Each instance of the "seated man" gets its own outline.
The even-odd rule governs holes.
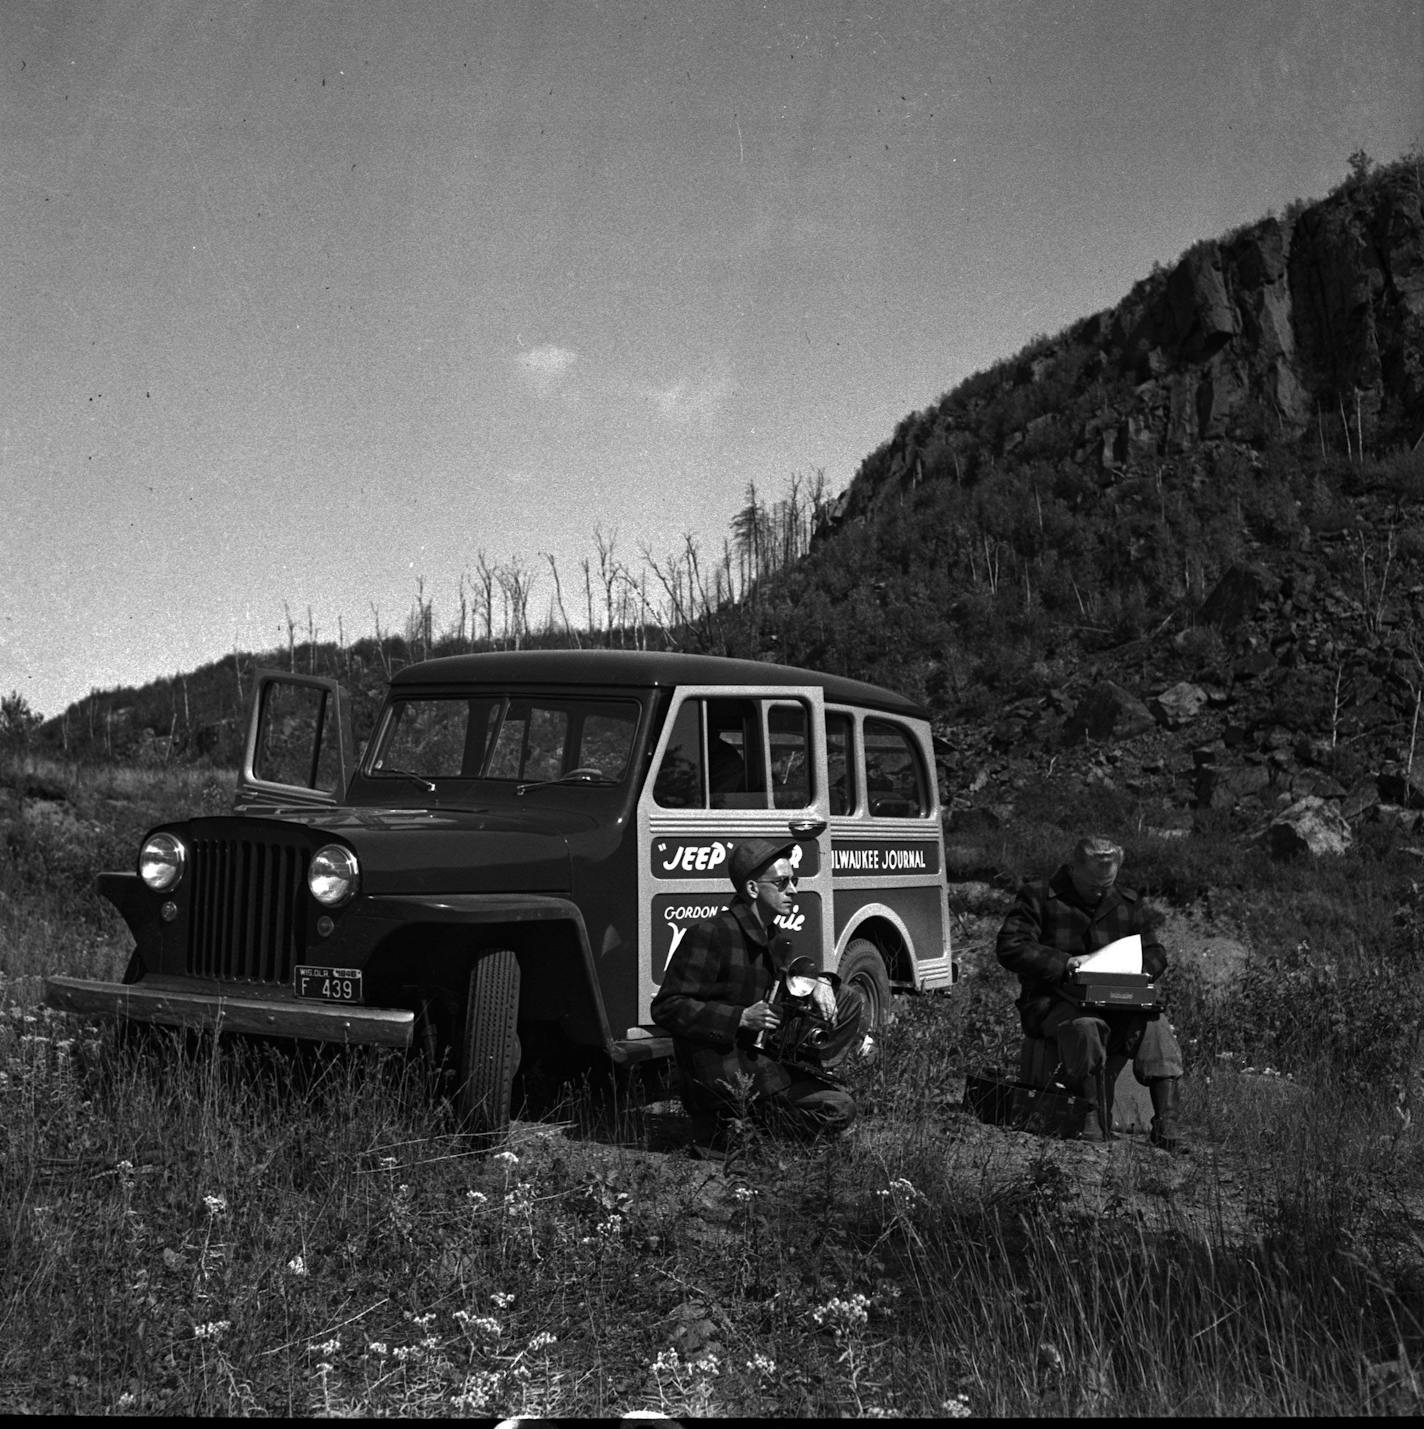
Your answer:
[[[1083,1135],[1096,1138],[1111,1128],[1111,1088],[1130,1058],[1136,1079],[1149,1089],[1153,1110],[1151,1141],[1170,1152],[1183,1149],[1178,1123],[1179,1089],[1184,1067],[1179,1046],[1165,1016],[1128,1009],[1108,1011],[1081,1007],[1064,995],[1063,986],[1087,955],[1117,940],[1137,933],[1142,939],[1143,972],[1155,979],[1167,968],[1166,954],[1151,928],[1148,912],[1136,892],[1116,884],[1123,851],[1110,839],[1095,835],[1078,840],[1070,860],[1045,881],[1025,883],[997,938],[998,962],[1018,976],[1022,988],[1017,1002],[1025,1034],[1054,1039],[1071,1089],[1093,1104]],[[1109,1102],[1098,1106],[1098,1073],[1104,1074]]]
[[[731,879],[737,895],[725,910],[692,926],[675,951],[651,1010],[652,1018],[672,1034],[685,1106],[693,1122],[694,1154],[717,1158],[725,1153],[731,1121],[746,1110],[770,1129],[808,1136],[836,1134],[850,1125],[856,1112],[853,1098],[830,1079],[800,1064],[792,1068],[768,1056],[760,1045],[781,1022],[770,999],[783,966],[793,954],[789,937],[773,937],[775,919],[791,912],[795,901],[794,842],[757,838],[738,844],[731,857]],[[828,982],[817,980],[813,995],[827,1029],[818,1053],[827,1064],[863,1037],[864,998],[846,985],[833,992]]]

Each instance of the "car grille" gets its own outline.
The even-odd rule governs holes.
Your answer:
[[[221,979],[284,983],[290,981],[302,942],[307,892],[305,883],[306,855],[304,846],[246,839],[197,839],[193,848],[194,881],[189,925],[188,970],[194,975]]]

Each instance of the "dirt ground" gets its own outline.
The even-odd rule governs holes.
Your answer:
[[[1049,1194],[1087,1218],[1112,1218],[1150,1232],[1175,1231],[1215,1242],[1237,1242],[1258,1232],[1256,1214],[1268,1189],[1265,1168],[1254,1169],[1210,1136],[1211,1100],[1242,1090],[1220,1081],[1188,1098],[1191,1150],[1172,1155],[1153,1147],[1144,1131],[1119,1132],[1110,1143],[1073,1140],[984,1123],[962,1105],[962,1084],[954,1087],[929,1122],[905,1123],[882,1117],[861,1119],[832,1152],[764,1145],[757,1155],[719,1165],[695,1160],[690,1153],[690,1125],[676,1099],[663,1098],[621,1111],[616,1127],[560,1122],[515,1122],[509,1145],[521,1157],[520,1177],[550,1174],[557,1180],[597,1180],[646,1204],[651,1200],[676,1204],[696,1225],[696,1236],[715,1243],[739,1203],[739,1187],[782,1193],[818,1175],[816,1159],[830,1154],[859,1165],[854,1179],[869,1186],[879,1166],[888,1180],[908,1164],[938,1163],[948,1183],[976,1202]],[[1234,1082],[1245,1077],[1266,1118],[1286,1100],[1304,1094],[1281,1079],[1229,1072]]]
[[[1284,1079],[1224,1068],[1212,1085],[1186,1085],[1183,1104],[1192,1136],[1189,1154],[1172,1156],[1149,1145],[1150,1103],[1126,1071],[1115,1096],[1119,1132],[1111,1143],[1088,1143],[983,1123],[963,1106],[963,1083],[951,1084],[932,1124],[903,1125],[886,1118],[863,1119],[851,1130],[840,1153],[894,1167],[904,1163],[907,1146],[916,1155],[941,1155],[946,1174],[969,1194],[1019,1194],[1025,1185],[1050,1186],[1085,1215],[1124,1218],[1147,1227],[1235,1237],[1251,1234],[1251,1207],[1265,1192],[1260,1180],[1210,1136],[1213,1107],[1245,1088],[1265,1118],[1302,1092]],[[750,1162],[713,1165],[690,1158],[690,1125],[674,1095],[663,1095],[621,1113],[616,1131],[559,1123],[516,1122],[510,1144],[529,1160],[528,1171],[556,1167],[565,1175],[594,1175],[649,1195],[677,1197],[712,1230],[731,1210],[738,1186],[782,1183],[807,1174],[808,1152],[789,1147]],[[1243,941],[1197,912],[1167,911],[1162,938],[1174,963],[1194,966],[1216,987],[1225,987],[1249,952]],[[955,953],[965,970],[992,963],[994,941],[1010,895],[988,884],[951,885]],[[1005,974],[1006,1010],[1012,995],[1012,980]]]

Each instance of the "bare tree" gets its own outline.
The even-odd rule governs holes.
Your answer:
[[[476,557],[476,572],[480,595],[483,603],[484,637],[488,643],[493,644],[493,618],[494,590],[497,582],[495,569],[490,565],[485,552],[481,548]]]
[[[521,558],[516,555],[495,570],[494,575],[504,598],[504,637],[513,640],[513,649],[521,649],[528,632],[528,606],[537,574],[525,566]]]
[[[663,632],[670,648],[681,648],[676,633],[688,626],[688,612],[683,590],[682,556],[677,552],[671,552],[662,563],[653,555],[650,547],[644,543],[640,548],[646,566],[661,587],[667,598],[665,611],[652,613]]]
[[[565,637],[573,639],[574,648],[581,648],[581,642],[577,631],[571,626],[563,600],[560,580],[554,555],[546,552],[543,554],[549,565],[554,585],[554,606],[556,606],[561,620]]]
[[[469,648],[466,635],[466,627],[469,616],[468,572],[462,572],[459,578],[458,589],[458,627],[456,635],[456,649],[464,650]]]
[[[688,531],[684,536],[684,558],[689,586],[689,610],[700,648],[705,652],[716,652],[723,644],[720,616],[720,603],[715,593],[719,571],[713,566],[713,590],[709,591],[694,535]]]
[[[288,603],[284,600],[284,613],[288,636],[289,658],[289,667],[292,672],[296,670],[295,642],[295,622]]]
[[[592,570],[590,559],[585,555],[580,561],[580,566],[583,573],[586,617],[586,626],[591,642],[595,642],[596,627],[593,607]]]
[[[614,626],[613,611],[613,591],[619,580],[620,566],[615,555],[617,536],[616,528],[606,533],[600,524],[596,524],[594,530],[594,541],[598,559],[599,581],[603,594],[605,643],[611,646]]]
[[[433,600],[425,597],[425,578],[422,574],[416,581],[417,589],[415,606],[407,617],[405,628],[405,638],[414,658],[429,658],[433,636]]]
[[[337,620],[338,624],[338,637],[339,667],[345,680],[350,681],[351,673],[350,654],[344,635],[344,626],[342,614],[338,612]]]
[[[380,660],[385,678],[388,682],[392,674],[389,655],[386,646],[386,638],[382,631],[378,607],[372,601],[371,606],[372,611],[377,652]]]

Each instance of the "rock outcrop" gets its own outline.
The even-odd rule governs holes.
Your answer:
[[[1353,450],[1376,451],[1421,440],[1424,418],[1424,170],[1405,160],[1366,179],[1357,176],[1323,200],[1193,247],[1170,269],[1154,271],[1112,311],[1096,314],[957,388],[936,405],[904,419],[891,440],[866,459],[849,488],[823,514],[824,532],[870,513],[911,485],[954,478],[976,452],[995,458],[1033,449],[1033,439],[1051,426],[1068,430],[1077,463],[1107,474],[1179,456],[1215,442],[1257,447],[1269,440],[1315,434]],[[980,417],[1005,386],[1021,390],[1014,418],[987,431]]]

